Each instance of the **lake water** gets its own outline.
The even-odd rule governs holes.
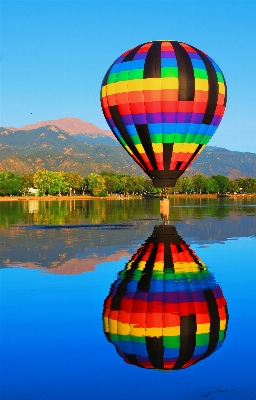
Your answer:
[[[256,327],[255,309],[256,299],[256,199],[170,199],[169,221],[162,222],[159,200],[153,199],[124,200],[64,201],[43,202],[39,201],[0,202],[0,282],[1,286],[0,395],[3,400],[140,399],[232,399],[256,399],[255,367],[256,343],[255,337]]]

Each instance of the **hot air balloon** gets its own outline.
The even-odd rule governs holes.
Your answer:
[[[173,187],[177,180],[197,157],[211,138],[220,123],[225,110],[227,98],[227,90],[224,77],[219,67],[208,55],[193,46],[181,42],[165,40],[149,42],[142,44],[127,51],[114,61],[104,77],[101,89],[101,104],[104,115],[109,126],[121,144],[137,163],[152,180],[155,187]]]
[[[226,301],[220,288],[213,276],[192,250],[177,233],[175,226],[156,226],[152,235],[127,264],[124,270],[120,272],[118,278],[111,287],[110,292],[104,303],[103,318],[104,332],[107,338],[115,347],[119,355],[129,364],[148,369],[172,370],[184,369],[204,359],[221,347],[226,335],[228,315]]]

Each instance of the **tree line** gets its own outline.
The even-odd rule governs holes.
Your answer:
[[[32,187],[39,196],[52,195],[56,196],[67,195],[86,194],[103,197],[113,193],[132,194],[161,193],[162,189],[154,187],[150,179],[139,176],[103,171],[99,174],[95,173],[91,173],[87,176],[82,176],[78,173],[58,172],[43,170],[39,170],[34,174],[17,174],[12,172],[0,171],[0,196],[25,195],[29,194]],[[196,174],[191,177],[180,177],[174,188],[165,188],[166,192],[170,194],[192,194],[235,193],[256,193],[256,179],[251,177],[245,178],[240,178],[232,180],[222,175],[218,175],[207,177],[202,174]]]

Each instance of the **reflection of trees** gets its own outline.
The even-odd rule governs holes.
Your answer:
[[[72,199],[65,201],[38,201],[38,205],[32,213],[29,207],[29,201],[25,200],[22,202],[0,202],[0,226],[4,227],[19,223],[46,224],[73,224],[86,222],[87,223],[113,223],[125,221],[152,218],[159,219],[159,199],[155,199],[141,200],[137,199],[131,200],[122,199],[114,200],[76,200]],[[202,198],[176,198],[174,197],[170,199],[170,219],[174,221],[179,221],[189,219],[202,219],[208,216],[214,218],[223,219],[232,213],[237,213],[240,215],[246,215],[255,214],[255,207],[246,207],[252,203],[250,199],[221,200]]]

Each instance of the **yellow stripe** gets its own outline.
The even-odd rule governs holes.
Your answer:
[[[102,99],[104,97],[106,97],[107,93],[106,89],[106,85],[102,87],[101,90],[101,95]]]
[[[164,267],[164,262],[155,262],[154,265],[153,270],[156,271],[163,271]]]
[[[129,154],[133,154],[133,153],[130,148],[126,145],[125,148]]]
[[[219,82],[218,84],[219,86],[219,93],[224,94],[225,94],[225,86],[223,82]]]
[[[220,323],[220,330],[224,330],[226,327],[226,320],[221,320]]]
[[[139,270],[143,270],[145,268],[146,262],[145,261],[141,261],[139,262],[138,263],[138,267],[135,269]]]
[[[127,90],[125,90],[129,92],[134,91],[143,91],[143,79],[133,79],[135,80],[126,81],[127,83]],[[117,87],[117,90],[119,90],[119,87]],[[122,91],[123,93],[123,90]]]
[[[105,317],[104,315],[103,320],[104,328],[104,332],[109,332],[109,321],[108,317]]]
[[[179,85],[178,80],[178,78],[162,78],[161,81],[161,89],[178,89]]]
[[[130,328],[130,334],[133,336],[142,337],[140,336],[144,337],[145,335],[145,328],[138,328],[133,325],[131,325]]]
[[[110,324],[113,328],[117,327],[117,331],[116,329],[108,329],[108,324],[107,322],[108,320],[105,316],[106,320],[106,324],[107,326],[105,328],[105,321],[104,324],[104,331],[106,332],[110,332],[111,334],[130,335],[137,337],[143,337],[147,336],[152,337],[173,336],[177,336],[180,335],[180,326],[169,327],[161,328],[163,327],[142,328],[138,327],[134,324],[125,324],[120,322],[116,323],[113,323],[117,321],[109,319]],[[211,325],[209,324],[203,324],[206,325]],[[202,332],[198,332],[196,333],[200,333]]]
[[[190,266],[190,263],[183,263],[187,265],[185,265],[183,266],[175,264],[174,267],[175,273],[198,273],[199,271],[199,267],[196,263],[194,266]],[[206,269],[205,267],[204,270]]]
[[[178,89],[179,85],[178,82],[178,78],[155,78],[141,79],[137,79],[126,81],[121,81],[114,83],[110,83],[102,87],[101,92],[101,97],[105,97],[105,96],[114,94],[135,91],[151,90],[172,89]],[[202,79],[198,81],[204,81]]]
[[[173,150],[173,152],[178,153],[182,152],[183,153],[194,153],[196,150],[198,146],[198,144],[184,143],[174,143]]]
[[[117,320],[112,320],[114,319],[109,318],[109,332],[115,334],[117,334]]]
[[[154,327],[152,328],[146,328],[145,336],[146,335],[148,337],[162,337],[163,335],[163,328],[159,327],[159,328]]]
[[[145,153],[145,152],[144,148],[142,144],[136,144],[135,146],[138,151],[140,154]]]
[[[169,327],[163,328],[163,335],[166,336],[176,336],[180,335],[180,326],[177,326],[173,327]]]
[[[199,324],[197,325],[197,329],[196,333],[198,334],[205,333],[209,333],[210,331],[210,323],[207,323],[203,324]]]
[[[118,322],[117,326],[117,330],[118,334],[125,335],[131,334],[130,333],[130,326],[129,324],[125,324],[121,322]]]
[[[209,90],[209,86],[208,81],[209,80],[203,79],[196,78],[195,81],[195,90],[209,91],[207,90]]]
[[[201,149],[199,150],[198,154],[200,154],[202,152],[206,145],[203,145]]]
[[[126,269],[125,267],[126,270],[131,269],[131,267],[133,263],[133,261],[128,262],[126,265]]]
[[[153,151],[156,153],[162,153],[163,151],[163,144],[161,143],[152,143]]]

